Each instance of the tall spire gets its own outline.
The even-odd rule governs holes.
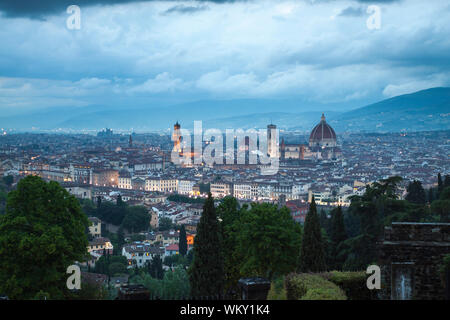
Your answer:
[[[325,121],[325,117],[323,112],[322,114],[321,119],[321,121]]]

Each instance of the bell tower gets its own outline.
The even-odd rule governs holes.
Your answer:
[[[172,140],[174,143],[173,151],[176,152],[181,152],[181,135],[180,130],[181,126],[179,125],[178,120],[174,126],[174,130],[172,136]]]

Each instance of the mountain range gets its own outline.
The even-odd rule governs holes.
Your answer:
[[[277,124],[280,129],[303,131],[308,132],[320,119],[321,113],[324,112],[327,120],[337,132],[386,132],[413,131],[446,130],[450,129],[450,88],[437,87],[391,98],[373,104],[343,112],[332,111],[336,109],[346,109],[341,105],[304,105],[307,103],[292,100],[245,99],[237,100],[209,100],[192,102],[165,107],[129,108],[111,108],[107,106],[94,106],[74,108],[54,108],[23,115],[0,117],[0,127],[12,128],[19,131],[28,131],[33,128],[41,130],[69,129],[74,130],[99,130],[106,127],[116,130],[125,130],[137,132],[167,130],[178,120],[184,128],[193,128],[193,120],[203,120],[203,128],[217,128],[221,129],[232,128],[264,128],[270,123]]]

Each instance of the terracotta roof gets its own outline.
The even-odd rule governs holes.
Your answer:
[[[167,251],[178,251],[179,249],[179,245],[177,244],[172,244],[168,246],[164,249]]]

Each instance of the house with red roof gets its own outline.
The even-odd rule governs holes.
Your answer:
[[[172,244],[165,247],[165,256],[169,256],[177,254],[179,254],[179,245],[177,244]]]

